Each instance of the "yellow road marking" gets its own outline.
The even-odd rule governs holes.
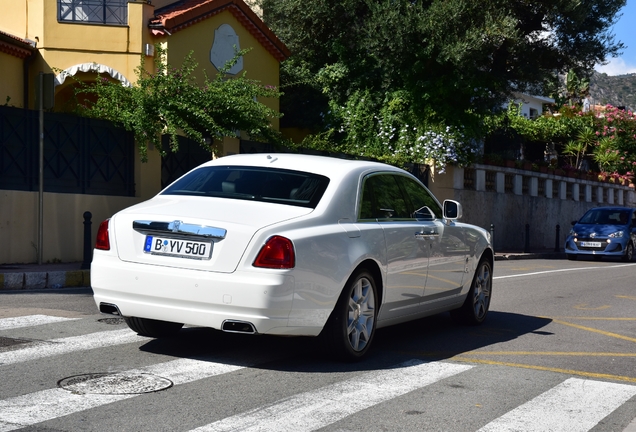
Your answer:
[[[636,353],[630,353],[592,352],[559,352],[539,351],[535,352],[529,351],[469,351],[470,355],[495,355],[528,356],[538,355],[545,356],[578,356],[601,357],[636,357]]]
[[[628,299],[632,300],[636,300],[636,296],[619,295],[617,295],[614,297]]]
[[[590,317],[567,316],[563,317],[554,317],[550,319],[561,319],[582,320],[588,320],[611,321],[636,321],[636,318],[622,317]]]
[[[609,305],[605,305],[597,307],[585,307],[589,305],[586,304],[582,304],[574,306],[575,309],[582,310],[604,310],[610,308],[612,307]]]
[[[450,360],[454,360],[482,364],[496,365],[523,368],[544,371],[554,372],[587,377],[592,378],[608,379],[636,383],[636,377],[632,377],[615,375],[610,374],[596,373],[566,369],[547,367],[534,365],[522,364],[475,359],[461,356],[456,356],[449,359]]]
[[[552,322],[575,328],[592,332],[619,339],[626,340],[632,342],[636,342],[636,338],[633,338],[614,333],[601,330],[572,323],[556,319],[553,319]],[[542,318],[547,318],[546,316]]]

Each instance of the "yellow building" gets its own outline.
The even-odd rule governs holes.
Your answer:
[[[160,46],[168,51],[168,64],[177,65],[192,51],[202,79],[204,70],[211,78],[233,55],[235,47],[252,49],[231,69],[230,74],[246,73],[247,77],[272,86],[279,86],[279,63],[289,56],[289,51],[265,25],[256,13],[241,0],[90,0],[0,0],[0,105],[5,105],[8,96],[10,107],[38,109],[36,85],[40,72],[54,75],[54,112],[72,111],[75,81],[93,81],[100,74],[109,76],[125,85],[135,84],[135,70],[142,60],[149,73],[153,71],[156,48]],[[158,152],[150,150],[148,162],[142,164],[134,151],[134,182],[133,193],[123,196],[82,193],[44,193],[44,231],[42,251],[38,251],[39,237],[38,208],[39,192],[31,190],[17,190],[4,186],[0,190],[0,245],[0,263],[37,262],[40,253],[43,262],[56,261],[69,262],[82,260],[83,228],[83,212],[92,212],[93,237],[99,222],[121,209],[154,196],[161,188],[162,161]],[[223,154],[239,152],[242,137],[223,140]],[[9,154],[8,146],[0,156],[10,166],[19,150],[14,147],[14,154]],[[278,112],[278,100],[262,101]],[[0,185],[6,172],[0,171]]]
[[[35,53],[35,43],[4,32],[0,28],[0,68],[2,80],[0,78],[0,105],[9,104],[19,107],[24,107],[26,102],[23,97],[25,93],[25,88],[28,63]]]

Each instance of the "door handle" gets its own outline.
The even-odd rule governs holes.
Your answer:
[[[422,230],[423,231],[417,232],[415,234],[416,239],[427,240],[432,240],[438,237],[439,237],[439,233],[435,230],[426,231]]]

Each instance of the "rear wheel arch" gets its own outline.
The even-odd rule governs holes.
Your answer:
[[[383,278],[382,273],[380,267],[377,262],[371,259],[366,260],[361,262],[351,273],[348,278],[347,283],[348,283],[351,276],[355,274],[359,271],[364,269],[371,273],[375,281],[376,287],[377,292],[379,301],[377,307],[379,308],[383,301],[384,288],[383,283]]]

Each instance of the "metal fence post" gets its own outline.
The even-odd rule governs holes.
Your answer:
[[[560,252],[560,226],[558,223],[556,226],[555,246],[554,251],[556,252]]]
[[[91,223],[92,213],[88,211],[83,213],[84,223],[84,238],[83,261],[80,269],[90,269],[92,258],[92,244]]]
[[[530,251],[530,245],[529,247],[530,242],[529,238],[530,230],[530,226],[531,225],[527,224],[525,226],[525,238],[524,253],[529,253]]]

